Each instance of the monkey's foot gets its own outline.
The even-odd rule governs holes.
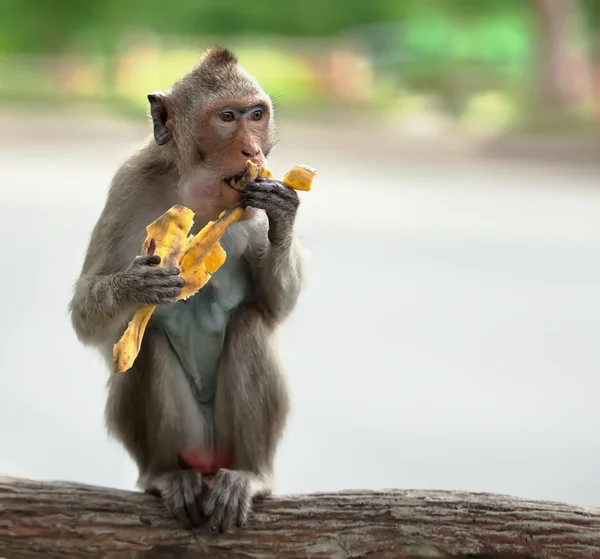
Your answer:
[[[204,514],[209,517],[207,526],[211,531],[226,532],[234,523],[236,527],[245,526],[252,508],[252,492],[251,480],[245,472],[221,469],[215,477],[204,502]]]
[[[206,522],[203,516],[203,504],[206,488],[203,484],[202,476],[197,470],[189,469],[187,470],[177,470],[164,474],[156,481],[156,485],[165,506],[170,514],[179,521],[180,525],[185,529],[189,529],[200,526]]]

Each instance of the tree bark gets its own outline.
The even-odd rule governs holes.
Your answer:
[[[578,4],[575,0],[536,0],[539,29],[539,57],[538,62],[539,76],[538,91],[539,99],[548,107],[561,107],[568,106],[574,101],[574,94],[571,84],[574,71],[571,67],[570,52],[570,39],[568,31],[571,16]]]
[[[576,506],[553,502],[527,500],[492,494],[433,491],[348,491],[326,494],[275,496],[257,502],[249,524],[235,533],[213,534],[206,529],[193,532],[182,531],[167,515],[158,499],[140,492],[124,491],[67,482],[46,482],[0,477],[0,557],[15,559],[36,557],[213,558],[286,558],[305,557],[338,559],[364,557],[371,559],[398,558],[421,558],[600,559],[600,508]]]

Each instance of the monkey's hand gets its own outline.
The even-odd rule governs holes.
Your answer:
[[[203,522],[203,501],[206,488],[203,484],[202,475],[194,469],[177,470],[160,475],[154,480],[152,485],[156,488],[169,514],[178,520],[181,526],[186,529],[202,526]]]
[[[160,256],[156,255],[137,257],[126,270],[120,273],[119,279],[120,295],[130,303],[138,305],[163,305],[175,303],[185,285],[185,281],[179,276],[180,270],[175,267],[168,266],[162,267],[157,266],[161,260]]]
[[[237,528],[245,525],[251,512],[253,496],[252,489],[252,480],[247,472],[224,469],[220,469],[216,475],[204,501],[203,511],[208,518],[208,528],[213,531],[224,532],[230,528],[234,523]]]
[[[274,244],[280,244],[292,237],[291,236],[299,203],[298,193],[281,181],[273,178],[259,177],[247,183],[243,193],[243,203],[248,206],[264,210],[269,220],[269,241]]]

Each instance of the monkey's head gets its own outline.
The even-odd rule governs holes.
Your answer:
[[[221,211],[230,207],[242,198],[235,185],[245,171],[248,159],[259,165],[263,165],[274,144],[275,127],[272,101],[255,79],[241,67],[235,55],[227,49],[213,47],[204,52],[198,65],[182,78],[167,92],[156,92],[148,95],[155,142],[175,164],[180,174],[179,188],[184,204],[208,219],[214,219]]]

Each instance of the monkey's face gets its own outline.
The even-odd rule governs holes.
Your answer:
[[[250,160],[262,166],[274,143],[274,121],[272,105],[269,97],[254,78],[241,68],[232,52],[217,48],[207,51],[198,66],[176,84],[170,94],[158,92],[148,95],[156,144],[160,146],[168,144],[165,151],[179,170],[179,189],[183,204],[191,208],[199,218],[215,219],[219,213],[240,201],[242,197],[236,187]]]
[[[221,182],[220,186],[227,191],[231,190],[237,192],[236,185],[246,169],[248,159],[257,165],[265,165],[266,153],[270,152],[270,130],[269,125],[271,117],[269,100],[258,98],[248,98],[218,103],[206,109],[206,122],[202,129],[208,131],[208,137],[202,133],[198,139],[198,148],[207,166],[219,172]]]
[[[272,118],[272,109],[268,98],[258,96],[245,98],[221,100],[204,107],[194,120],[196,124],[191,131],[195,152],[189,155],[195,159],[182,166],[184,170],[181,182],[184,203],[201,214],[206,207],[211,215],[219,213],[240,201],[241,195],[237,187],[239,181],[247,169],[247,160],[251,161],[257,165],[264,165],[273,143]]]

